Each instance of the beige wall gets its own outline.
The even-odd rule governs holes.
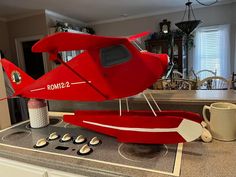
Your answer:
[[[159,24],[163,19],[167,19],[172,22],[171,23],[171,28],[174,29],[176,28],[175,23],[181,21],[184,12],[183,11],[179,12],[171,13],[159,15],[140,18],[138,19],[134,19],[116,22],[109,23],[99,24],[93,26],[95,29],[97,34],[100,35],[127,35],[147,30],[151,30],[151,31],[155,32],[160,30],[159,25]],[[194,9],[194,13],[197,19],[201,19],[203,22],[201,26],[206,26],[220,24],[231,23],[232,16],[233,12],[233,6],[236,6],[234,2],[234,5],[230,4],[205,8]]]
[[[42,14],[32,16],[14,20],[7,22],[9,37],[10,46],[11,54],[11,60],[16,63],[17,63],[17,57],[15,45],[15,40],[16,38],[29,37],[37,35],[46,35],[47,33],[46,20],[44,11],[43,10]]]
[[[174,29],[176,28],[174,24],[177,22],[181,21],[184,12],[183,11],[179,12],[165,14],[153,16],[145,17],[137,19],[132,19],[128,20],[109,23],[99,24],[93,26],[96,32],[96,34],[101,35],[127,35],[144,31],[145,30],[159,31],[159,24],[163,19],[167,19],[172,22],[171,23],[171,28]],[[221,24],[231,23],[232,19],[233,9],[236,5],[236,3],[232,4],[234,5],[230,4],[218,6],[214,6],[206,8],[202,8],[194,9],[194,12],[197,19],[201,19],[203,22],[201,26],[205,26]]]
[[[4,100],[0,101],[0,116],[1,114],[0,119],[0,130],[10,126],[11,125],[9,112],[7,100]],[[4,80],[2,68],[2,67],[0,63],[0,99],[6,97],[6,93]]]
[[[178,12],[160,15],[145,17],[137,19],[132,19],[123,21],[108,23],[94,25],[93,27],[98,35],[118,36],[121,35],[129,35],[137,33],[148,30],[155,32],[159,31],[159,23],[164,19],[168,19],[171,23],[171,28],[174,29],[176,28],[175,23],[181,21],[183,15],[183,11]],[[214,6],[203,8],[194,9],[194,12],[197,19],[201,19],[203,22],[200,26],[207,26],[223,24],[231,24],[231,67],[232,65],[231,71],[236,70],[236,52],[235,44],[236,40],[235,36],[236,30],[236,13],[234,13],[236,10],[236,3],[227,4],[218,6]],[[192,56],[190,51],[190,59],[189,64],[191,69],[192,63]]]
[[[5,57],[9,57],[11,56],[10,51],[9,42],[9,38],[7,26],[6,22],[4,22],[0,21],[0,50],[2,50],[4,52],[5,56]]]
[[[1,22],[0,20],[0,49],[4,52],[5,56],[6,57],[10,57],[10,51],[9,46],[8,33],[7,26],[6,22]],[[7,100],[2,100],[4,101],[0,101],[0,112],[1,116],[0,121],[0,129],[2,129],[10,126],[11,125],[9,112],[8,107],[8,105]],[[0,65],[0,98],[4,98],[6,97],[6,93],[4,80],[3,75],[1,64]]]

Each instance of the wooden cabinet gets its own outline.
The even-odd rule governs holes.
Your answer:
[[[184,41],[180,38],[176,38],[175,40],[174,38],[173,56],[173,60],[175,64],[175,70],[176,68],[179,72],[184,73],[186,72],[186,51],[184,45]],[[149,52],[156,53],[165,53],[169,55],[170,57],[171,53],[171,48],[170,41],[161,39],[161,40],[154,39],[150,39],[145,41],[146,48]]]
[[[39,166],[29,164],[12,160],[7,159],[3,158],[0,157],[0,177],[83,177],[82,175],[74,174],[62,171],[46,168]]]
[[[3,177],[47,177],[47,173],[45,169],[39,167],[24,163],[14,161],[2,158],[0,158],[0,176]]]

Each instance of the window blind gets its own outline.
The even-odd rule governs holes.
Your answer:
[[[206,69],[214,71],[217,71],[217,75],[225,77],[228,77],[230,72],[230,61],[229,54],[230,56],[229,37],[229,25],[218,25],[220,26],[205,27],[199,28],[195,35],[195,39],[194,58],[193,66],[196,72],[197,71]]]

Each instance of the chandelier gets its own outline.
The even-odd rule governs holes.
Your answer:
[[[187,0],[189,1],[185,3],[186,6],[184,14],[182,19],[181,22],[179,22],[175,24],[178,28],[188,35],[192,33],[197,27],[201,22],[201,20],[196,20],[192,7],[192,2],[189,0]],[[184,21],[186,13],[187,13],[187,21]],[[194,19],[191,19],[191,15],[192,15]]]

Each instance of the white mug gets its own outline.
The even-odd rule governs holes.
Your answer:
[[[213,103],[209,106],[206,106],[206,104],[203,108],[203,117],[205,121],[207,124],[207,126],[212,134],[212,136],[215,140],[216,139],[224,141],[231,141],[236,139],[236,105],[234,104],[229,103],[225,102],[216,102],[218,103]],[[207,118],[206,114],[206,110],[209,110],[210,114],[210,118]]]

